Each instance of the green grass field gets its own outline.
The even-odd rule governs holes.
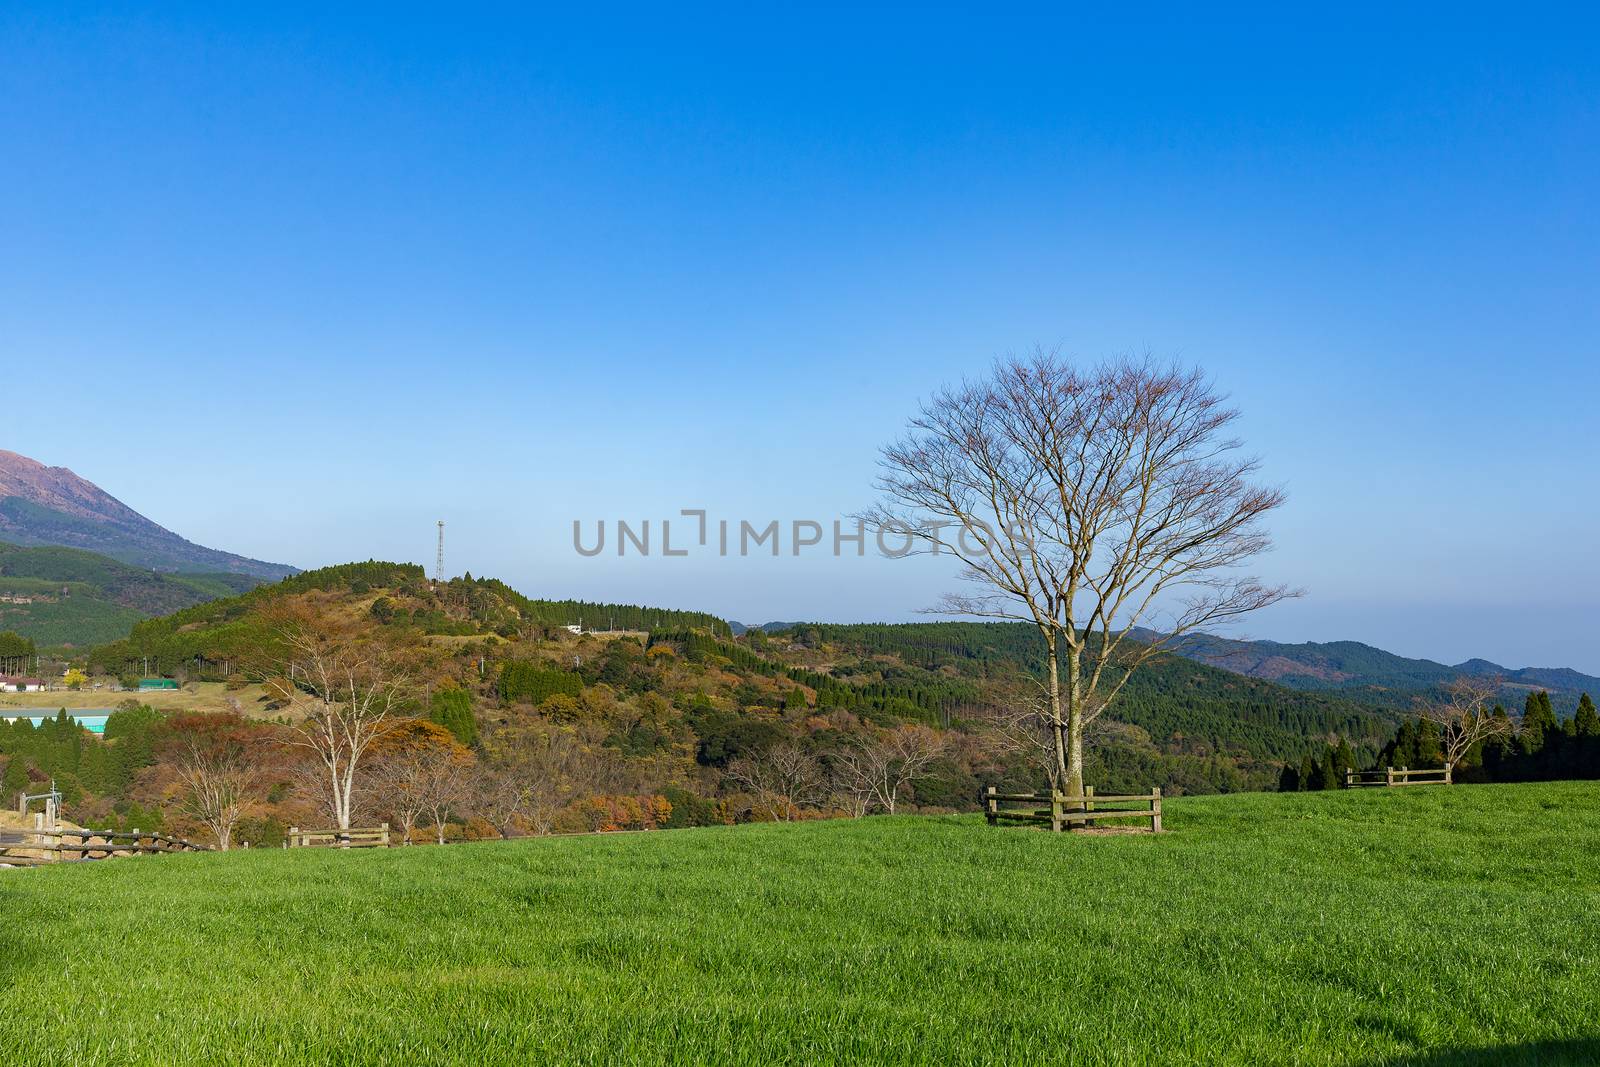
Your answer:
[[[989,828],[977,817],[909,817],[354,852],[282,851],[142,858],[0,873],[1,1063],[699,1063],[1468,1064],[1600,1062],[1600,782],[1173,799],[1165,835],[1089,836]]]

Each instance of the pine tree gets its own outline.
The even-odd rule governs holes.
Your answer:
[[[1572,720],[1574,735],[1581,738],[1589,738],[1600,737],[1600,714],[1588,693],[1582,693],[1577,710]]]
[[[1396,734],[1389,757],[1388,766],[1412,768],[1417,766],[1418,752],[1418,744],[1417,727],[1411,719],[1403,721]]]
[[[1295,792],[1300,790],[1300,776],[1298,770],[1294,765],[1286,763],[1281,769],[1278,788],[1278,792]]]
[[[1302,759],[1299,769],[1299,787],[1302,792],[1322,788],[1316,781],[1319,776],[1319,771],[1316,763],[1308,753]]]
[[[1535,756],[1543,750],[1557,728],[1557,724],[1548,692],[1542,691],[1538,693],[1530,693],[1526,699],[1524,712],[1519,735],[1519,741],[1522,752],[1529,756]]]
[[[1423,718],[1420,722],[1417,732],[1416,758],[1414,762],[1407,765],[1415,768],[1443,767],[1444,754],[1439,725],[1431,720]]]
[[[12,755],[8,761],[3,777],[0,777],[0,798],[8,808],[16,803],[18,794],[26,791],[29,781],[24,757],[18,753]]]

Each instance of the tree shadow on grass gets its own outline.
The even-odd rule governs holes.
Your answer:
[[[1368,1067],[1579,1067],[1583,1065],[1600,1065],[1600,1038],[1577,1038],[1539,1041],[1517,1044],[1425,1052],[1374,1061]]]

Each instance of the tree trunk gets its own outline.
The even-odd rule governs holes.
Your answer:
[[[1071,647],[1068,655],[1066,764],[1063,770],[1066,795],[1079,797],[1084,796],[1083,751],[1083,712],[1080,688],[1080,653],[1078,647]]]
[[[1051,630],[1045,630],[1044,634],[1046,642],[1048,659],[1047,680],[1050,721],[1053,739],[1057,781],[1065,780],[1067,772],[1067,758],[1064,731],[1065,724],[1062,713],[1056,636]]]

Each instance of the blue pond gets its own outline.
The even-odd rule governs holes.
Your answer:
[[[103,733],[107,719],[113,709],[69,709],[69,715],[88,731],[98,734]],[[28,719],[36,726],[48,719],[55,719],[58,711],[47,714],[33,714],[25,715],[0,713],[0,718],[10,721],[21,719]]]

